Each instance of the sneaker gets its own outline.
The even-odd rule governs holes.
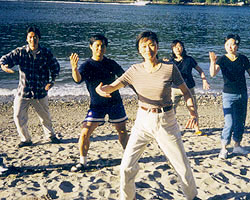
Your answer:
[[[32,144],[32,142],[31,141],[23,142],[21,141],[18,145],[19,149],[20,148],[27,146],[31,146]]]
[[[0,166],[0,175],[8,171],[8,168],[4,167],[5,166]]]
[[[51,137],[50,138],[50,142],[54,144],[59,144],[60,142],[60,140],[55,136]]]
[[[82,163],[78,163],[78,164],[74,166],[71,168],[71,172],[76,172],[84,169],[85,167]]]
[[[236,147],[234,147],[233,152],[233,153],[238,154],[246,155],[250,152],[248,151],[242,147],[240,146]]]
[[[202,131],[198,131],[194,133],[197,135],[202,135]]]
[[[226,159],[228,155],[228,151],[223,149],[221,149],[221,150],[218,157],[222,159]]]
[[[203,136],[207,136],[207,134],[202,132],[203,131],[199,131],[195,132],[195,135]]]

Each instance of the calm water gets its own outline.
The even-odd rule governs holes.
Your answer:
[[[169,57],[170,51],[170,44],[172,40],[177,39],[184,41],[188,54],[194,57],[200,66],[205,72],[211,85],[211,90],[207,93],[214,93],[221,92],[222,86],[221,73],[215,78],[211,79],[208,74],[209,62],[208,51],[215,51],[219,56],[225,53],[224,49],[223,38],[229,33],[237,33],[241,36],[242,40],[239,51],[250,58],[250,7],[224,7],[202,6],[186,6],[154,5],[142,6],[111,4],[98,4],[55,2],[33,2],[11,1],[0,1],[0,57],[13,49],[24,44],[26,39],[24,34],[27,26],[34,23],[40,27],[42,34],[41,44],[51,48],[61,65],[61,73],[56,85],[49,93],[50,96],[78,95],[87,94],[86,89],[83,85],[77,85],[72,81],[69,57],[72,52],[77,52],[81,57],[80,63],[90,56],[90,51],[88,47],[88,40],[89,36],[95,33],[104,33],[109,39],[110,44],[107,50],[107,56],[114,59],[126,70],[132,64],[142,61],[135,48],[135,38],[137,34],[144,30],[150,30],[154,31],[158,34],[160,42],[159,57]],[[9,95],[14,94],[18,83],[18,73],[12,74],[8,74],[0,71],[0,99],[4,95]],[[198,73],[193,72],[196,82],[197,92],[204,93]],[[123,89],[121,92],[126,95],[131,93],[129,89]],[[247,77],[248,85],[250,89],[250,81]],[[13,68],[17,71],[17,67]]]

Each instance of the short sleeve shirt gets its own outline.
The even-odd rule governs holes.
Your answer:
[[[216,63],[220,66],[222,72],[224,83],[223,92],[227,93],[238,94],[245,93],[247,90],[245,74],[245,71],[249,69],[250,67],[249,61],[247,57],[243,55],[239,54],[238,58],[234,61],[231,61],[228,57],[224,55],[218,59]]]
[[[196,67],[197,65],[197,61],[196,63],[195,59],[190,56],[186,56],[180,61],[179,62],[173,59],[171,60],[178,68],[181,73],[182,76],[188,88],[192,88],[195,87],[195,82],[193,78],[192,71],[192,69]],[[177,86],[175,85],[172,86],[175,88],[177,88]]]
[[[124,72],[124,71],[121,66],[114,61],[114,60],[104,57],[102,61],[96,61],[90,58],[85,61],[79,68],[79,72],[81,75],[82,79],[80,83],[84,81],[85,81],[88,90],[91,98],[90,107],[94,107],[96,108],[105,106],[106,107],[122,103],[121,97],[120,96],[119,91],[115,91],[115,92],[111,94],[112,98],[108,98],[102,97],[96,93],[95,89],[100,83],[101,81],[104,85],[106,84],[110,84],[114,81],[115,81],[117,77],[121,76]]]
[[[119,79],[124,85],[132,85],[136,91],[139,101],[139,106],[144,106],[150,108],[158,108],[167,106],[172,105],[171,96],[171,87],[172,83],[178,86],[184,82],[182,77],[178,69],[175,65],[166,63],[161,63],[161,67],[156,71],[152,73],[148,73],[144,68],[143,64],[136,64],[131,66]]]

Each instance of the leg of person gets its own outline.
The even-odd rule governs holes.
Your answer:
[[[28,146],[32,145],[31,138],[31,136],[29,135],[27,123],[28,121],[28,109],[30,104],[30,100],[28,99],[24,99],[16,95],[15,99],[14,100],[14,121],[17,128],[17,131],[21,139],[21,141],[19,145],[18,145],[19,147]]]
[[[78,146],[79,144],[80,159],[80,163],[79,163],[71,168],[71,171],[78,171],[86,167],[87,163],[87,154],[89,149],[90,143],[90,137],[93,132],[98,126],[99,125],[105,122],[105,119],[104,119],[106,112],[105,114],[105,110],[101,109],[103,108],[101,107],[97,108],[93,108],[89,109],[84,121],[79,139]]]
[[[171,88],[171,97],[173,105],[174,111],[176,114],[176,110],[179,103],[183,95],[182,91],[180,89],[176,88]]]
[[[86,158],[89,149],[90,143],[90,137],[94,130],[98,127],[99,123],[100,122],[85,122],[84,121],[83,126],[79,140],[79,146],[80,156],[85,156]]]
[[[87,165],[87,154],[89,149],[90,143],[90,137],[94,130],[98,127],[99,123],[100,122],[89,122],[85,121],[87,122],[83,122],[83,127],[81,131],[81,135],[80,135],[78,143],[79,147],[80,157],[80,162],[71,168],[71,171],[74,172],[84,169]]]
[[[245,122],[247,113],[247,107],[248,95],[246,94],[239,94],[239,100],[233,106],[233,116],[234,120],[233,129],[233,139],[235,143],[233,151],[233,153],[246,155],[247,154],[250,152],[245,149],[246,148],[241,147],[240,143],[241,143],[243,136],[245,126]]]
[[[196,186],[192,171],[190,165],[190,164],[185,152],[181,137],[181,135],[173,109],[169,111],[161,114],[159,114],[158,129],[156,132],[155,137],[160,147],[163,151],[166,156],[177,173],[180,179],[182,187],[184,194],[188,200],[193,200],[196,196],[198,192]]]
[[[125,110],[123,105],[122,104],[119,104],[111,106],[111,108],[107,108],[107,113],[109,116],[109,122],[114,124],[116,129],[118,132],[119,136],[119,140],[123,148],[124,149],[125,149],[128,141],[129,136],[128,135],[126,128],[126,120],[129,118],[127,118]]]
[[[139,170],[139,166],[138,161],[147,145],[152,139],[143,129],[143,123],[148,123],[144,121],[146,111],[143,111],[139,109],[137,115],[137,116],[134,127],[132,128],[130,138],[127,145],[122,158],[120,169],[120,200],[131,200],[135,198],[135,193],[136,189],[135,184],[135,177]]]
[[[233,110],[232,106],[234,102],[234,100],[235,94],[224,93],[222,94],[223,100],[223,104],[224,122],[224,126],[221,135],[221,140],[222,148],[219,155],[219,158],[225,159],[227,158],[228,152],[226,148],[230,143],[231,141],[233,126]]]
[[[125,122],[116,123],[115,126],[117,131],[119,135],[119,141],[121,144],[123,148],[124,149],[125,149],[129,138],[129,136],[126,129],[126,122],[124,121]]]
[[[190,88],[190,91],[192,95],[193,99],[194,103],[193,101],[195,107],[198,113],[198,107],[197,103],[196,96],[194,88]],[[203,135],[202,132],[203,131],[200,131],[199,125],[194,127],[195,131],[195,134],[198,135]]]
[[[33,99],[31,102],[37,113],[43,128],[46,138],[46,139],[50,139],[52,143],[59,143],[59,140],[56,138],[53,127],[52,126],[52,122],[49,110],[48,100],[48,96],[45,97],[41,99]]]

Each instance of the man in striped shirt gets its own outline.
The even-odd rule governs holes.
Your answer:
[[[31,103],[36,111],[43,126],[44,131],[47,138],[53,143],[60,143],[54,132],[48,106],[48,90],[53,87],[56,76],[58,76],[60,69],[60,65],[54,57],[50,50],[44,47],[40,46],[39,41],[41,37],[39,29],[34,26],[32,26],[27,29],[26,36],[26,40],[28,44],[17,48],[9,53],[5,55],[0,59],[0,63],[2,70],[8,73],[15,73],[11,68],[15,66],[15,65],[19,65],[19,83],[16,96],[14,102],[14,120],[17,127],[17,130],[21,139],[21,143],[18,145],[19,147],[28,146],[32,145],[31,137],[28,131],[27,123],[28,119],[28,109]]]

